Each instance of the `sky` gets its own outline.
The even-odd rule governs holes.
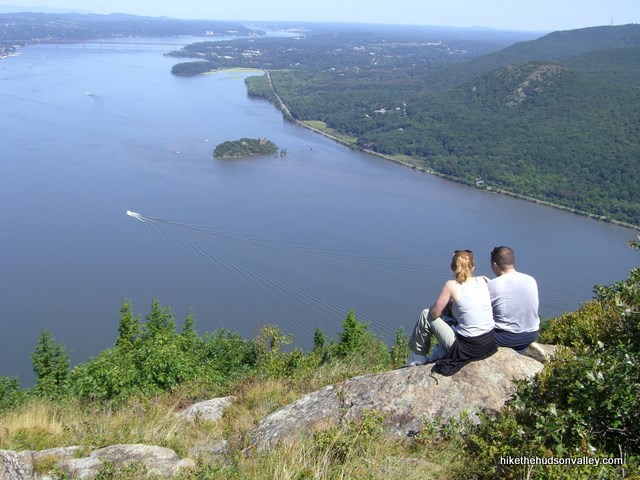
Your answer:
[[[537,0],[533,1],[515,0],[179,0],[0,0],[2,4],[23,7],[50,7],[94,13],[126,13],[138,15],[196,19],[261,21],[326,21],[464,27],[483,27],[506,30],[545,32],[614,24],[640,23],[640,0]]]

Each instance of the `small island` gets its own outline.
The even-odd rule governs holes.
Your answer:
[[[268,155],[277,154],[279,148],[273,142],[264,138],[256,139],[243,138],[233,141],[226,141],[216,146],[213,155],[217,158],[238,158],[251,156]]]

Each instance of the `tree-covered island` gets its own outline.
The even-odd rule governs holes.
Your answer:
[[[242,138],[234,141],[226,141],[216,146],[213,155],[217,158],[236,158],[254,156],[270,155],[278,153],[278,146],[271,141],[264,138],[256,139]]]

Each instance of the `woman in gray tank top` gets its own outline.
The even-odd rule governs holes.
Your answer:
[[[486,280],[482,277],[474,277],[475,264],[472,252],[468,250],[455,250],[450,266],[456,279],[447,281],[436,301],[430,308],[423,310],[412,332],[409,345],[413,352],[407,363],[408,366],[416,366],[445,359],[457,362],[465,362],[478,358],[483,358],[494,351],[494,324],[490,297]],[[438,342],[429,355],[431,335],[436,335]],[[447,316],[442,313],[451,302],[453,316]]]

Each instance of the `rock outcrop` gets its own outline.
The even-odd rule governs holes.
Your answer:
[[[197,403],[189,407],[185,410],[176,414],[178,416],[183,418],[188,421],[204,420],[205,421],[217,421],[221,419],[225,410],[231,406],[236,397],[232,396],[228,396],[209,400]]]
[[[551,358],[554,356],[558,349],[557,345],[542,344],[534,342],[523,351],[519,352],[523,355],[527,356],[536,360],[542,363],[546,363]]]
[[[81,447],[58,448],[41,451],[32,451],[16,452],[4,450],[0,451],[0,480],[22,480],[43,478],[51,478],[45,474],[40,475],[36,474],[38,463],[50,458],[62,472],[74,479],[89,479],[95,477],[99,470],[107,462],[111,462],[118,470],[134,463],[144,467],[149,476],[168,478],[177,476],[182,468],[194,468],[195,462],[190,459],[180,459],[174,451],[164,447],[136,444],[114,445],[93,451],[88,456],[77,458],[77,454],[81,451]]]
[[[18,454],[16,452],[7,450],[0,450],[0,480],[22,480],[28,478],[32,476],[28,476]]]
[[[352,378],[340,384],[328,387],[307,395],[264,418],[253,433],[254,446],[259,450],[265,450],[281,442],[292,441],[298,434],[308,434],[320,428],[339,424],[345,420],[358,419],[366,410],[376,410],[385,416],[384,427],[389,434],[404,436],[422,430],[425,420],[443,420],[458,416],[465,410],[475,419],[479,408],[491,414],[499,411],[515,389],[514,380],[530,379],[544,367],[539,361],[507,348],[500,348],[497,353],[487,359],[470,363],[453,376],[447,377],[431,372],[432,365],[402,369]]]
[[[110,446],[92,451],[86,456],[82,456],[83,448],[78,446],[51,449],[39,451],[24,451],[20,452],[0,450],[0,480],[49,479],[48,473],[38,474],[37,470],[45,463],[53,465],[62,472],[74,479],[92,479],[106,463],[112,463],[118,471],[134,463],[142,466],[150,477],[170,478],[178,475],[181,469],[195,467],[195,462],[190,458],[181,459],[173,450],[157,446],[137,444],[123,444]],[[193,405],[176,415],[188,421],[219,421],[226,409],[234,402],[235,397],[231,396],[204,401]],[[222,458],[228,453],[228,443],[223,440],[213,445],[195,445],[189,453],[195,458],[214,460]]]

